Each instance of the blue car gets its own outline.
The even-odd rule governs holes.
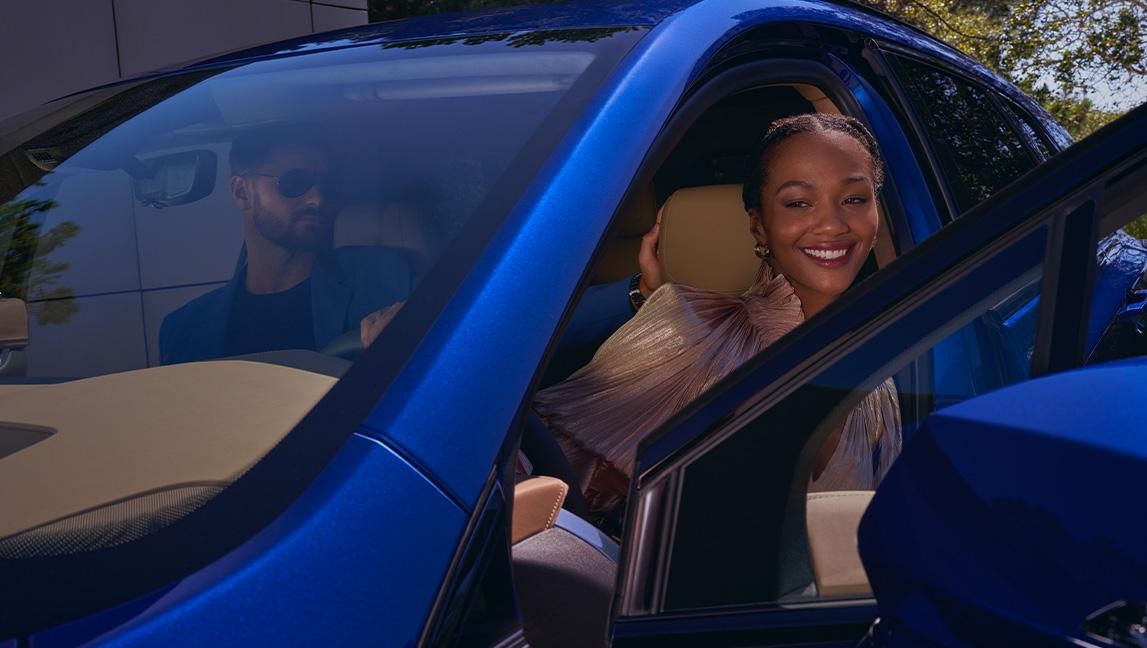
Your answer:
[[[1145,485],[1142,405],[1147,394],[1147,246],[1120,228],[1147,211],[1147,108],[1140,108],[1077,145],[1031,98],[946,45],[858,4],[817,0],[674,0],[566,3],[389,22],[266,46],[63,98],[0,124],[0,648],[96,645],[658,646],[1004,644],[1143,645],[1147,574],[1137,496]],[[677,227],[674,280],[716,290],[738,286],[757,263],[737,198],[753,145],[773,118],[815,111],[852,115],[870,127],[886,157],[879,234],[861,281],[835,302],[724,379],[642,441],[621,528],[598,527],[585,520],[554,441],[530,413],[535,392],[570,375],[632,312],[627,297],[641,239],[666,201],[693,204],[662,224],[662,237]],[[890,379],[899,393],[904,449],[878,490],[807,493],[814,452],[864,394]],[[272,170],[260,163],[284,139],[293,144]],[[298,256],[266,244],[290,239]]]

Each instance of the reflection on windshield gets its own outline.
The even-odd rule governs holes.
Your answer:
[[[77,310],[74,288],[57,284],[68,267],[68,262],[50,262],[48,255],[79,233],[80,227],[73,221],[64,221],[41,234],[41,225],[33,221],[36,215],[55,209],[58,205],[54,200],[28,199],[12,201],[0,206],[0,249],[6,250],[4,266],[0,271],[0,294],[7,298],[18,298],[36,305],[32,311],[38,324],[45,325],[66,323]]]
[[[531,178],[517,171],[539,169],[554,134],[566,127],[617,59],[635,42],[641,30],[618,28],[489,35],[361,46],[177,75],[126,87],[78,115],[64,107],[40,123],[0,137],[15,145],[0,158],[0,293],[28,302],[28,344],[19,375],[0,368],[0,381],[34,377],[65,379],[170,364],[280,352],[322,354],[351,359],[384,332],[451,243],[480,211],[484,218],[502,218]],[[418,303],[442,303],[445,294]]]

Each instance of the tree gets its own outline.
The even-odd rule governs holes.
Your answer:
[[[1147,90],[1147,0],[866,0],[867,4],[917,26],[943,40],[990,67],[1032,95],[1076,137],[1083,137],[1141,101],[1141,93]],[[1110,108],[1100,107],[1093,98],[1110,91],[1114,96],[1105,97]]]
[[[31,301],[30,308],[40,324],[60,324],[68,321],[78,309],[72,288],[55,285],[70,265],[64,262],[51,262],[47,256],[79,233],[79,226],[71,221],[64,221],[44,233],[40,232],[41,226],[34,222],[34,215],[52,210],[58,206],[54,200],[28,199],[11,201],[0,205],[0,251],[4,252],[0,269],[0,295]]]

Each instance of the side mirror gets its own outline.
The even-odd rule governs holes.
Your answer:
[[[1142,515],[1142,494],[1147,491],[1147,449],[1142,404],[1147,401],[1147,359],[1139,358],[1050,375],[1013,385],[938,411],[916,432],[879,487],[859,527],[859,551],[881,611],[876,639],[894,636],[897,642],[948,645],[1143,645],[1119,639],[1141,635],[1147,587],[1147,516]]]
[[[209,195],[214,189],[217,166],[217,155],[211,150],[193,150],[159,156],[140,161],[139,165],[132,169],[134,196],[141,204],[159,209],[171,206],[188,204]]]
[[[26,371],[26,363],[23,350],[29,343],[29,331],[27,307],[23,299],[13,298],[0,298],[0,376],[13,375],[24,375]]]

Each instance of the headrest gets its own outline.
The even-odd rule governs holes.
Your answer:
[[[538,476],[520,482],[515,486],[511,530],[511,543],[516,544],[553,526],[569,489],[567,483],[552,477]]]
[[[857,532],[860,521],[873,497],[874,491],[834,491],[807,493],[806,520],[811,562],[818,594],[823,597],[840,596],[869,596],[872,592],[858,552]]]
[[[752,285],[761,262],[752,251],[756,241],[750,232],[748,220],[741,197],[741,185],[728,184],[680,189],[673,193],[663,206],[659,245],[667,281],[732,295],[740,295]]]

